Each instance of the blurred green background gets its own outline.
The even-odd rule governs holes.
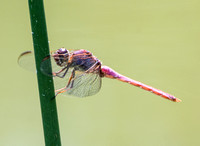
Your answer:
[[[183,146],[196,146],[200,145],[199,137],[200,133],[200,117],[199,113],[200,109],[199,85],[200,79],[200,70],[198,66],[200,65],[200,40],[199,42],[200,34],[200,1],[196,0],[169,0],[167,1],[155,0],[150,1],[146,0],[111,0],[87,0],[83,1],[79,0],[63,0],[59,1],[45,1],[45,7],[50,48],[53,50],[63,47],[74,49],[84,49],[89,50],[102,61],[104,65],[108,65],[120,73],[137,80],[170,93],[183,100],[181,103],[174,103],[125,83],[109,79],[103,79],[103,85],[101,91],[93,97],[83,98],[70,98],[60,95],[57,98],[57,103],[62,144],[64,146]],[[38,95],[37,82],[35,74],[24,70],[18,66],[17,59],[20,53],[27,50],[33,50],[29,13],[27,1],[3,1],[0,6],[1,30],[0,37],[1,41],[0,45],[1,51],[1,75],[0,80],[1,84],[0,121],[0,146],[40,146],[44,145],[43,131],[41,118],[40,105]]]

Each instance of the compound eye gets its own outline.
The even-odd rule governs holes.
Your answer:
[[[61,49],[58,49],[57,53],[60,54],[64,54],[68,53],[68,50],[64,48],[59,48]]]

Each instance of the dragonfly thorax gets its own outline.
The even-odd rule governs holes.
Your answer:
[[[61,48],[59,49],[52,55],[57,65],[61,66],[61,67],[66,65],[68,61],[69,55],[69,51],[68,50],[64,48]]]

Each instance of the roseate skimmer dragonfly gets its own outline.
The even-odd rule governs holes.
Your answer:
[[[54,84],[61,87],[56,87],[56,95],[60,94],[60,93],[77,96],[78,97],[83,97],[90,96],[95,94],[100,91],[101,85],[101,79],[104,77],[112,79],[116,79],[120,81],[125,82],[138,87],[147,91],[149,91],[157,95],[175,102],[180,102],[181,100],[171,95],[160,90],[144,84],[129,78],[118,73],[109,67],[107,66],[102,66],[101,62],[90,52],[82,49],[80,50],[70,51],[64,48],[61,48],[57,50],[50,53],[52,54],[43,59],[40,66],[41,71],[46,75],[52,76],[56,79],[58,79],[57,83]],[[27,61],[26,59],[32,56],[33,61],[33,54],[30,50],[26,52],[22,53],[19,57],[18,61],[19,65],[25,68],[29,68],[30,64],[24,65]],[[48,67],[52,64],[52,73],[50,73]],[[51,64],[49,64],[49,59],[51,60]]]

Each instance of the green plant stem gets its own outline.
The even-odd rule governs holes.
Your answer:
[[[30,17],[31,21],[32,33],[34,49],[36,65],[37,72],[38,84],[40,98],[42,117],[43,122],[43,126],[45,141],[45,145],[48,146],[61,146],[61,142],[60,137],[58,120],[57,113],[56,102],[55,100],[51,100],[51,98],[55,96],[54,89],[53,81],[52,77],[46,76],[41,72],[40,68],[40,64],[43,58],[49,55],[49,48],[48,41],[46,24],[45,19],[45,15],[44,11],[43,0],[29,0],[29,5]],[[51,64],[50,61],[49,64]],[[51,66],[50,69],[51,71]]]

